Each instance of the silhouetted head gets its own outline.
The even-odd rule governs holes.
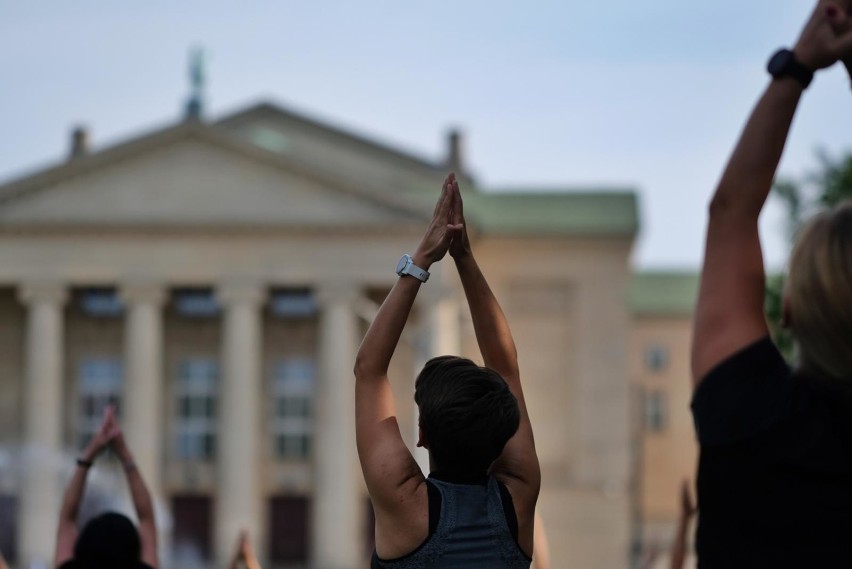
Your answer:
[[[517,400],[502,377],[495,371],[478,365],[467,359],[451,356],[444,356],[429,360],[419,374],[415,384],[415,398],[420,414],[421,444],[430,451],[435,467],[444,471],[473,475],[484,473],[499,456],[508,440],[512,438],[519,428],[520,414]]]
[[[823,377],[852,381],[852,202],[847,201],[828,211],[816,215],[801,232],[791,258],[784,302],[785,319],[789,324],[798,347],[802,369]]]
[[[141,562],[141,544],[137,528],[126,516],[117,513],[109,512],[98,516],[90,520],[85,526],[79,536],[75,545],[74,556],[75,561],[81,568],[92,569],[137,569]]]

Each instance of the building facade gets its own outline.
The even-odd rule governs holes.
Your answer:
[[[476,254],[513,326],[543,473],[540,507],[558,567],[624,568],[629,562],[634,518],[631,350],[634,321],[628,299],[631,275],[629,259],[638,224],[635,193],[628,191],[486,191],[465,175],[458,134],[450,136],[446,161],[429,161],[272,105],[259,105],[211,123],[192,118],[114,146],[92,150],[78,131],[68,161],[0,186],[0,465],[0,546],[17,568],[51,560],[60,493],[78,451],[97,426],[104,405],[116,403],[132,450],[160,508],[163,567],[225,566],[240,529],[248,529],[265,566],[352,569],[365,566],[370,547],[371,515],[355,452],[353,362],[358,343],[379,303],[397,278],[393,269],[400,255],[415,248],[427,224],[447,168],[461,173]],[[456,352],[481,361],[461,288],[451,263],[444,262],[423,289],[390,372],[406,440],[414,449],[417,420],[412,381],[420,365],[431,356]],[[93,471],[86,508],[118,507],[109,497],[124,490],[108,456]]]
[[[635,483],[636,492],[634,533],[637,537],[639,568],[662,569],[670,567],[669,557],[680,512],[680,490],[683,482],[688,481],[694,492],[698,450],[690,407],[692,392],[690,357],[694,307],[697,296],[699,279],[695,273],[655,272],[634,275],[631,285],[632,338],[630,354],[635,410],[635,455],[637,459]],[[696,527],[693,519],[691,535]]]

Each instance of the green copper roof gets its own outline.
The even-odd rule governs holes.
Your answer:
[[[637,197],[635,193],[630,191],[613,192],[609,191],[591,192],[569,191],[562,192],[513,191],[509,192],[470,192],[465,194],[465,212],[485,234],[503,234],[536,236],[553,235],[629,236],[635,235],[638,229]]]
[[[629,291],[631,309],[634,314],[648,316],[678,316],[689,315],[693,313],[698,292],[700,275],[696,273],[674,272],[644,272],[634,274]]]

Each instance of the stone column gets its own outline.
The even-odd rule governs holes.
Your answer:
[[[27,284],[19,290],[20,300],[28,306],[25,355],[24,417],[24,440],[25,446],[20,498],[19,566],[25,567],[32,563],[52,564],[58,515],[61,498],[59,475],[66,473],[58,465],[62,444],[63,390],[63,305],[66,299],[66,289],[58,282]]]
[[[218,298],[224,308],[222,358],[222,375],[219,394],[219,417],[217,439],[217,493],[215,497],[215,558],[217,566],[224,567],[230,560],[237,537],[241,529],[247,530],[258,548],[258,554],[262,556],[265,550],[260,544],[264,542],[262,511],[258,490],[260,481],[261,401],[261,305],[266,292],[259,283],[237,282],[224,284],[218,291]]]
[[[164,553],[168,552],[168,533],[163,523],[162,507],[164,503],[163,486],[163,406],[164,373],[163,358],[163,323],[161,310],[165,297],[164,290],[160,285],[144,282],[133,282],[122,286],[120,293],[126,306],[124,348],[125,365],[124,394],[121,412],[124,432],[137,465],[157,506],[160,552],[161,562]]]
[[[455,293],[449,286],[429,280],[421,289],[418,299],[420,314],[420,328],[418,336],[415,369],[412,377],[416,378],[427,361],[432,358],[445,355],[461,355],[460,303]],[[425,475],[430,472],[427,450],[415,447],[412,452]],[[418,440],[419,430],[419,414],[412,399],[410,404],[415,406],[413,413],[413,422],[414,440]]]
[[[311,566],[320,569],[353,569],[363,563],[364,550],[363,529],[365,518],[359,482],[361,475],[358,463],[355,435],[355,383],[353,371],[358,335],[358,322],[352,306],[358,292],[354,285],[342,284],[322,287],[318,292],[321,310],[319,350],[320,370],[314,418],[315,451]]]

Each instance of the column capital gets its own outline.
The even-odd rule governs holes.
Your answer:
[[[166,287],[161,283],[153,281],[137,280],[123,282],[119,287],[119,293],[122,301],[129,305],[140,304],[152,304],[160,307],[166,300]]]
[[[251,280],[234,279],[221,282],[215,289],[215,294],[217,299],[222,305],[226,306],[234,304],[242,304],[259,305],[267,298],[267,287],[259,281]]]
[[[343,281],[321,282],[314,287],[315,296],[320,307],[324,307],[333,304],[341,304],[352,305],[361,295],[361,288],[356,282]]]
[[[68,299],[68,290],[67,285],[58,280],[41,280],[21,283],[18,289],[18,296],[21,302],[28,305],[39,303],[46,303],[59,305],[63,305]]]

